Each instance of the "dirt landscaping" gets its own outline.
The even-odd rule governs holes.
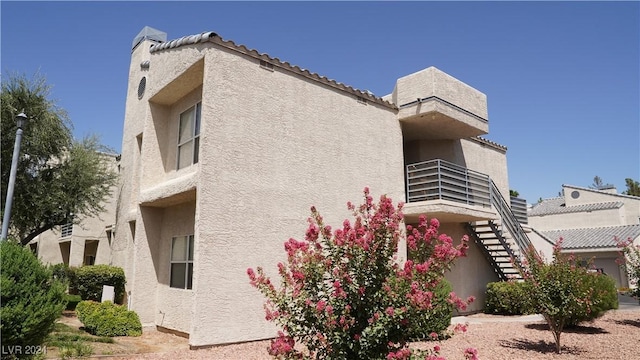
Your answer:
[[[154,331],[144,333],[140,337],[114,337],[114,343],[102,343],[94,342],[88,343],[93,349],[93,353],[92,357],[99,357],[113,355],[126,355],[152,353],[164,353],[172,351],[189,351],[188,339],[174,335]],[[77,318],[74,312],[65,311],[59,322],[79,330],[83,325]],[[47,350],[47,358],[59,358],[59,349],[49,347]]]
[[[467,317],[470,324],[466,333],[456,335],[450,339],[440,342],[414,343],[411,347],[426,348],[441,345],[441,355],[450,360],[464,360],[463,351],[470,346],[478,349],[479,358],[484,360],[547,359],[637,359],[640,346],[640,307],[632,310],[619,310],[611,311],[596,321],[567,331],[562,335],[563,353],[559,355],[554,352],[555,348],[552,335],[547,329],[546,324],[535,317],[519,318],[478,314]],[[116,337],[114,344],[94,344],[94,357],[109,355],[108,359],[149,359],[164,360],[187,359],[233,360],[266,360],[271,359],[265,350],[270,342],[264,341],[215,347],[209,349],[189,350],[188,340],[175,335],[158,332],[148,332],[139,337]],[[82,326],[75,317],[63,317],[62,321],[69,325]]]

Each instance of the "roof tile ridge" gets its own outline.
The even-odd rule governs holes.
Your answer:
[[[507,150],[507,147],[494,141],[487,139],[481,136],[476,136],[472,138],[474,138],[489,145],[491,145],[499,148],[503,150]]]
[[[197,34],[185,36],[162,43],[152,45],[149,51],[152,53],[164,50],[176,48],[185,45],[192,45],[200,42],[209,41],[214,42],[218,39],[219,43],[228,48],[230,48],[250,56],[264,60],[283,68],[334,87],[361,97],[366,98],[379,104],[397,110],[397,106],[393,103],[369,92],[358,89],[335,80],[290,63],[271,56],[267,53],[262,53],[255,49],[249,48],[243,44],[237,44],[232,40],[223,38],[218,34],[212,31]]]

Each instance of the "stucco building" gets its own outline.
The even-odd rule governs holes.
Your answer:
[[[69,223],[47,231],[37,236],[28,245],[44,264],[56,264],[63,263],[69,266],[79,267],[84,265],[105,264],[110,264],[112,260],[111,253],[111,243],[114,236],[116,216],[118,189],[114,186],[111,190],[111,194],[102,204],[104,211],[96,216],[82,218],[76,223]],[[106,159],[105,165],[111,166],[113,170],[117,171],[119,156],[105,153],[101,155]]]
[[[506,147],[479,137],[489,131],[486,95],[432,66],[398,79],[388,95],[381,97],[353,88],[208,32],[167,41],[164,33],[147,27],[133,40],[123,136],[121,168],[122,182],[113,248],[114,264],[126,268],[128,302],[146,327],[165,329],[187,335],[192,347],[272,338],[277,328],[264,320],[263,297],[249,283],[245,269],[262,265],[270,275],[276,275],[276,264],[286,259],[282,244],[290,237],[303,237],[310,206],[315,205],[328,224],[339,224],[350,215],[345,202],[360,202],[363,187],[369,186],[375,197],[385,193],[397,202],[405,201],[406,222],[413,223],[422,212],[441,221],[441,230],[456,239],[470,233],[474,240],[467,258],[460,260],[448,276],[459,296],[475,295],[479,299],[470,310],[482,309],[486,283],[503,278],[510,272],[504,244],[520,244],[527,241],[502,195],[509,196]]]
[[[593,264],[596,268],[613,277],[619,287],[635,286],[637,284],[630,284],[624,268],[615,263],[620,256],[617,242],[631,239],[636,244],[640,244],[640,197],[618,194],[615,188],[601,189],[593,189],[563,184],[561,196],[542,200],[528,211],[528,217],[532,232],[529,236],[536,249],[542,252],[547,260],[552,259],[553,245],[562,237],[562,251],[574,253],[585,260],[593,259]]]

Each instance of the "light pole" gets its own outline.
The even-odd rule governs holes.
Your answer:
[[[23,132],[22,128],[28,118],[22,111],[21,113],[17,115],[15,119],[17,124],[17,128],[14,147],[9,180],[6,197],[2,227],[2,232],[0,236],[0,241],[5,241],[7,238],[8,228],[10,219],[13,196],[19,156],[21,141]]]

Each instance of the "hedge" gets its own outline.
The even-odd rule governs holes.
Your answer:
[[[142,332],[142,328],[140,320],[136,312],[127,310],[125,306],[115,304],[109,301],[100,303],[92,301],[82,301],[77,305],[76,310],[78,318],[83,324],[86,331],[97,336],[106,336],[110,337],[117,336],[140,336]]]
[[[115,295],[115,302],[120,304],[123,302],[126,282],[124,271],[122,268],[108,265],[92,265],[90,266],[85,266],[75,269],[74,283],[70,284],[70,293],[75,293],[79,294],[83,300],[101,301],[103,285],[109,285],[114,287]]]
[[[513,315],[520,315],[535,313],[528,288],[528,284],[524,282],[511,281],[505,282],[496,282],[488,283],[486,289],[486,296],[484,312],[488,314]]]

